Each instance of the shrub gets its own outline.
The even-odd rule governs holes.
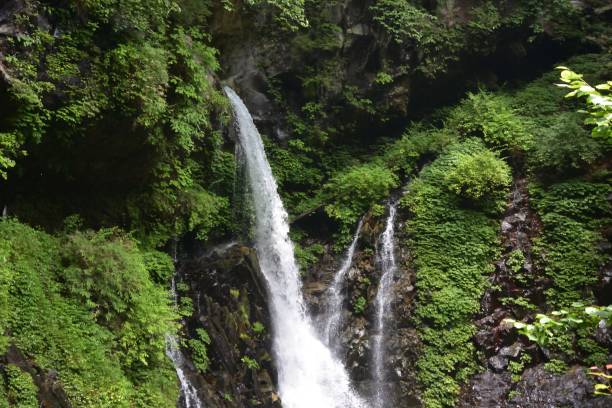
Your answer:
[[[510,106],[508,99],[503,96],[494,95],[483,90],[475,94],[471,93],[451,113],[448,120],[447,126],[457,130],[464,137],[477,137],[482,139],[489,147],[517,152],[527,149],[531,141],[531,137],[525,124],[525,118],[521,118]]]
[[[575,114],[566,113],[559,115],[554,115],[555,123],[549,127],[538,128],[534,131],[535,141],[532,148],[529,152],[528,159],[529,166],[540,175],[569,175],[585,169],[602,156],[607,147],[591,137],[588,133],[578,122]]]
[[[589,125],[593,125],[592,134],[595,137],[600,137],[608,143],[612,143],[612,95],[609,93],[612,88],[612,81],[597,85],[593,87],[584,80],[582,75],[574,72],[565,67],[558,67],[561,69],[560,78],[563,83],[557,86],[570,89],[572,90],[565,97],[570,97],[585,98],[587,109],[586,113],[590,116],[585,119],[585,123]]]
[[[0,301],[8,296],[7,308],[1,311],[8,317],[0,322],[11,343],[31,359],[40,370],[55,369],[58,373],[72,406],[91,408],[167,406],[174,404],[178,391],[175,374],[171,365],[164,355],[164,333],[175,330],[174,315],[166,290],[152,282],[135,242],[125,235],[115,230],[104,230],[100,232],[74,232],[64,238],[59,239],[14,221],[0,219],[0,254],[0,273],[11,277],[0,285]]]
[[[355,314],[363,314],[365,310],[367,305],[367,301],[363,296],[359,296],[355,301],[353,305],[353,310]]]
[[[495,197],[499,191],[503,191],[507,189],[511,182],[511,171],[508,165],[494,153],[488,150],[485,150],[472,154],[459,153],[455,155],[456,165],[446,174],[445,181],[450,191],[463,197],[474,200],[480,200]]]
[[[261,369],[259,364],[255,359],[248,356],[244,356],[241,358],[241,362],[249,369],[253,370],[257,370]]]
[[[592,286],[598,281],[599,269],[605,256],[596,244],[602,239],[600,227],[610,220],[611,212],[607,199],[612,190],[609,185],[602,183],[592,183],[578,180],[574,180],[545,187],[533,183],[530,187],[532,204],[541,216],[543,227],[542,236],[535,242],[534,251],[539,255],[544,272],[552,281],[552,286],[546,291],[548,304],[559,307],[565,307],[576,301],[593,300]]]
[[[429,129],[416,125],[411,125],[403,134],[401,138],[389,146],[384,153],[383,159],[385,164],[396,173],[401,172],[409,175],[416,171],[418,163],[425,158],[434,158],[444,151],[452,142],[456,140],[456,135],[444,129]]]
[[[373,205],[389,196],[391,189],[398,186],[398,178],[394,173],[382,165],[378,164],[365,164],[351,168],[346,171],[335,176],[324,187],[324,193],[328,199],[328,203],[324,208],[326,213],[332,218],[339,221],[341,238],[336,244],[341,248],[350,238],[351,234],[350,230],[360,217]]]
[[[152,283],[142,256],[134,241],[117,229],[108,229],[97,232],[78,232],[67,236],[63,244],[62,253],[63,262],[66,266],[61,276],[65,283],[66,290],[71,296],[90,308],[97,318],[98,322],[116,333],[118,349],[126,366],[145,364],[164,359],[164,335],[175,330],[173,322],[175,317],[165,289]]]
[[[9,364],[3,367],[4,374],[6,377],[6,393],[7,401],[10,405],[10,407],[21,408],[35,408],[39,407],[37,396],[38,389],[34,384],[30,374],[21,370],[20,368],[12,364]],[[0,381],[0,388],[2,385],[2,381]]]
[[[437,23],[437,18],[421,8],[412,4],[408,1],[404,0],[379,0],[371,8],[374,14],[374,20],[382,26],[396,42],[401,44],[406,41],[411,40],[417,43],[431,41],[430,37]]]

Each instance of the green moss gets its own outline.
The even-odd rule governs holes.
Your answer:
[[[471,140],[461,144],[449,147],[449,151],[423,170],[417,179],[410,184],[409,192],[402,199],[402,205],[410,210],[411,216],[406,225],[406,230],[410,237],[408,241],[417,275],[416,284],[418,294],[415,311],[415,320],[424,347],[417,363],[418,371],[417,377],[424,390],[423,395],[426,407],[449,407],[454,405],[461,386],[477,369],[474,346],[471,339],[476,329],[471,322],[480,305],[480,298],[486,286],[487,275],[493,272],[492,262],[499,254],[497,231],[499,227],[497,212],[473,209],[445,186],[445,175],[454,169],[457,164],[453,157],[457,154],[475,153],[485,151],[481,142]],[[499,193],[501,197],[508,188],[504,188]]]
[[[599,269],[604,260],[603,255],[597,248],[597,244],[602,238],[600,230],[602,225],[610,220],[611,210],[606,198],[612,191],[609,184],[597,183],[574,180],[553,185],[548,187],[532,185],[530,189],[534,206],[541,216],[543,227],[542,235],[535,243],[534,250],[543,260],[543,267],[546,274],[554,284],[546,291],[548,303],[554,307],[565,307],[576,301],[584,301],[589,302],[593,300],[592,287],[598,280]]]

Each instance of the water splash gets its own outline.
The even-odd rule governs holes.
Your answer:
[[[344,299],[343,290],[345,283],[346,274],[350,268],[361,230],[363,222],[363,217],[359,222],[351,244],[346,252],[345,257],[341,266],[335,275],[333,281],[326,292],[327,302],[327,306],[322,325],[323,338],[332,349],[337,349],[338,345],[338,334],[342,324],[343,303]]]
[[[279,391],[284,408],[366,408],[365,403],[353,392],[345,367],[319,339],[305,308],[301,288],[301,282],[289,233],[288,217],[277,191],[277,186],[265,154],[263,143],[251,116],[241,99],[231,88],[225,86],[225,91],[234,109],[240,148],[244,157],[250,191],[252,195],[255,217],[255,243],[261,270],[266,280],[269,293],[269,305],[273,328],[273,349],[278,375]]]
[[[202,408],[201,402],[198,396],[196,388],[192,385],[185,373],[185,359],[179,347],[177,337],[173,335],[167,334],[165,338],[166,347],[165,350],[166,354],[173,362],[180,385],[180,391],[179,398],[177,402],[177,407],[186,408]],[[176,306],[177,299],[175,279],[173,276],[172,280],[171,293]]]
[[[387,397],[384,384],[384,352],[383,347],[385,340],[385,324],[391,313],[390,307],[393,295],[393,283],[396,270],[395,247],[395,231],[396,203],[392,201],[389,205],[389,215],[386,222],[386,227],[380,238],[380,247],[377,253],[377,259],[382,273],[375,301],[375,315],[376,319],[375,334],[373,337],[373,346],[372,350],[373,362],[373,375],[375,383],[375,404],[376,408],[384,408],[387,404]]]

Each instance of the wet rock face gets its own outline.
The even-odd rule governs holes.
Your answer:
[[[272,363],[271,350],[270,324],[267,309],[265,283],[259,271],[258,262],[254,249],[235,243],[231,243],[213,248],[199,258],[183,262],[179,268],[179,295],[192,298],[194,314],[185,320],[189,338],[195,338],[196,328],[204,328],[212,339],[207,351],[210,361],[208,370],[202,374],[191,366],[188,374],[197,386],[203,405],[209,407],[232,408],[257,406],[270,407],[281,407],[275,388],[276,371]],[[260,368],[250,368],[244,363],[243,357],[256,361]],[[180,282],[188,285],[182,292]],[[188,357],[190,350],[184,350]]]
[[[385,227],[385,219],[369,217],[365,219],[359,240],[347,278],[343,325],[340,332],[341,342],[339,353],[346,365],[357,389],[364,396],[373,395],[375,390],[372,368],[372,358],[373,334],[375,325],[374,306],[381,270],[376,260],[376,249],[380,235]],[[387,367],[384,386],[391,401],[388,406],[399,407],[420,407],[415,375],[416,371],[415,364],[418,358],[420,346],[417,333],[411,324],[411,316],[415,292],[414,285],[414,271],[410,268],[409,255],[402,244],[401,226],[397,225],[396,230],[398,246],[396,255],[398,269],[394,278],[392,308],[393,312],[386,324],[385,357],[384,366]],[[344,254],[333,257],[330,248],[319,262],[307,272],[304,288],[306,300],[316,319],[325,309],[325,291],[343,260]],[[362,313],[353,308],[357,300],[362,297],[366,299],[366,306]]]
[[[593,382],[585,373],[584,368],[576,366],[563,375],[554,375],[545,371],[544,367],[540,365],[526,370],[516,388],[515,397],[508,402],[507,407],[512,408],[534,407],[543,408],[569,407],[576,408],[604,408],[610,406],[610,399],[606,397],[593,398]]]
[[[496,265],[495,273],[491,278],[492,289],[488,289],[481,302],[481,314],[475,322],[478,329],[473,341],[483,356],[481,363],[487,369],[482,373],[475,375],[464,388],[458,407],[463,408],[488,408],[492,407],[511,408],[603,407],[608,405],[601,399],[593,398],[593,382],[585,373],[585,368],[576,366],[563,375],[556,375],[546,372],[542,363],[550,358],[546,351],[531,343],[526,343],[503,323],[503,319],[510,317],[522,319],[532,313],[515,303],[501,301],[505,297],[526,299],[532,304],[543,310],[545,299],[543,294],[549,283],[541,271],[533,265],[537,265],[532,249],[532,239],[538,236],[541,226],[537,217],[530,207],[526,180],[517,177],[500,230],[502,241],[503,255]],[[521,356],[529,357],[525,365],[538,364],[521,372],[512,371],[512,362],[519,363],[522,367]]]
[[[459,408],[486,407],[505,407],[505,401],[511,385],[511,374],[507,372],[498,373],[488,370],[483,373],[478,374],[473,378],[468,392],[469,397],[461,401],[458,405]]]
[[[244,10],[244,13],[227,12],[221,6],[214,11],[211,30],[215,47],[220,50],[220,61],[223,68],[222,78],[238,91],[261,130],[282,139],[287,135],[283,122],[282,107],[278,107],[271,96],[269,85],[274,81],[283,83],[283,91],[291,104],[299,104],[304,98],[299,79],[304,76],[304,68],[310,66],[313,58],[320,59],[321,55],[311,56],[293,41],[300,33],[278,32],[273,29],[276,25],[271,15]],[[369,85],[368,76],[373,79],[383,61],[379,41],[371,27],[369,8],[373,1],[344,0],[323,5],[327,22],[339,28],[336,34],[334,50],[318,50],[318,54],[325,53],[325,58],[341,60],[335,75],[337,80],[327,92],[333,93],[324,97],[333,97],[341,94],[344,83],[349,83],[364,91]],[[392,92],[393,99],[405,106],[408,96],[406,83],[402,82],[402,86]]]

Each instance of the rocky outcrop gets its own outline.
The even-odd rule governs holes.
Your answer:
[[[265,283],[259,269],[255,249],[236,243],[231,243],[213,248],[198,258],[182,262],[178,270],[179,280],[187,286],[178,285],[179,293],[183,298],[188,297],[193,301],[193,314],[186,321],[187,336],[195,338],[196,328],[205,328],[211,340],[208,350],[209,368],[202,374],[192,366],[189,374],[197,388],[206,407],[233,408],[257,406],[268,407],[280,406],[275,387],[276,374],[271,357],[270,324],[267,311]]]
[[[575,366],[563,375],[555,375],[547,372],[542,365],[527,369],[516,386],[514,394],[506,406],[510,408],[554,408],[561,407],[584,408],[602,408],[609,407],[611,400],[607,397],[593,398],[593,381],[587,376],[583,367]]]
[[[481,315],[476,322],[478,330],[474,340],[483,357],[482,364],[487,370],[474,376],[465,388],[458,406],[462,408],[481,408],[498,407],[503,408],[604,407],[610,400],[593,397],[593,382],[585,373],[586,367],[575,366],[562,375],[553,374],[545,370],[543,362],[549,359],[548,351],[520,338],[503,323],[504,318],[523,318],[534,314],[529,305],[543,309],[545,305],[544,291],[551,284],[537,267],[532,249],[532,240],[537,237],[541,228],[539,219],[530,206],[526,179],[519,177],[515,180],[508,207],[501,225],[503,252],[502,258],[496,263],[496,270],[481,303]],[[524,354],[529,358],[523,362],[519,357]],[[512,362],[518,362],[520,366],[510,367]],[[524,369],[530,362],[536,366]]]
[[[325,110],[318,125],[334,128],[348,121],[355,122],[356,132],[364,132],[375,127],[384,127],[389,118],[415,117],[430,109],[456,100],[479,84],[495,85],[501,81],[525,75],[525,65],[533,70],[546,69],[576,46],[555,44],[554,24],[545,24],[543,32],[533,33],[527,21],[501,28],[484,27],[492,21],[471,21],[479,18],[473,10],[479,4],[466,0],[447,2],[446,6],[435,2],[425,2],[423,12],[441,25],[429,41],[419,41],[412,38],[398,41],[376,21],[372,7],[376,2],[369,0],[342,0],[330,2],[307,2],[307,13],[312,20],[311,27],[293,32],[280,30],[272,11],[267,7],[252,8],[242,5],[230,11],[218,4],[210,19],[213,45],[220,50],[221,77],[238,91],[263,133],[282,140],[290,135],[286,113],[303,115],[302,108],[309,100]],[[475,32],[459,39],[443,30],[458,25]],[[499,6],[500,15],[525,12],[516,4]],[[427,30],[427,24],[415,17],[416,30]],[[371,101],[370,109],[359,107],[359,101]],[[576,8],[587,14],[587,7]]]
[[[38,391],[37,397],[41,408],[72,408],[73,406],[70,402],[64,390],[57,371],[51,369],[45,370],[35,364],[32,360],[27,358],[17,347],[11,345],[3,356],[0,356],[0,376],[4,375],[3,368],[3,364],[12,364],[16,366],[24,372],[30,375]]]
[[[374,383],[372,375],[372,335],[375,323],[374,312],[374,304],[380,277],[382,271],[376,260],[376,249],[385,224],[384,218],[366,215],[351,267],[348,273],[344,311],[344,325],[340,331],[341,347],[339,353],[349,370],[355,385],[363,396],[371,396],[374,391]],[[420,345],[416,330],[411,324],[412,303],[414,295],[414,272],[410,266],[410,256],[406,249],[405,245],[399,244],[396,253],[398,267],[393,286],[394,293],[392,306],[393,316],[387,329],[387,339],[384,345],[386,374],[385,385],[393,402],[388,406],[407,407],[420,407],[415,376],[416,371],[415,366]],[[319,263],[310,268],[305,278],[306,283],[304,288],[307,301],[315,313],[321,312],[325,304],[325,291],[342,261],[342,256],[333,256],[329,247]],[[398,244],[403,238],[401,225],[397,225],[396,230]],[[355,307],[361,297],[367,301],[363,310]]]

